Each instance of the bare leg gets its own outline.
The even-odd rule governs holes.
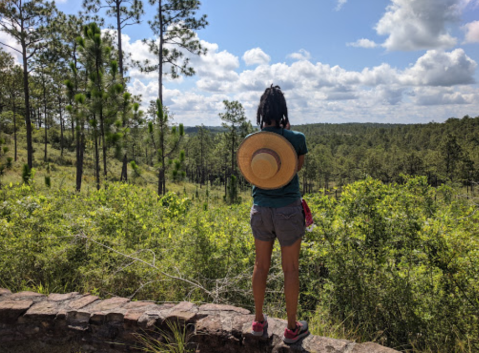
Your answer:
[[[288,329],[292,330],[296,328],[296,318],[299,293],[299,257],[301,245],[301,237],[293,245],[285,247],[281,247],[282,255],[282,266],[284,274],[284,289],[286,301],[286,306],[288,322]]]
[[[265,294],[267,277],[270,267],[271,257],[274,241],[263,241],[255,239],[256,254],[255,265],[254,269],[252,282],[254,299],[255,301],[255,321],[263,321],[263,306]]]

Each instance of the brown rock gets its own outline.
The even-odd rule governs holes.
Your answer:
[[[28,310],[33,303],[33,300],[19,300],[13,301],[7,300],[9,301],[4,301],[0,302],[0,322],[11,324],[15,324],[19,316],[20,316]]]
[[[47,301],[43,301],[32,305],[24,315],[25,319],[39,319],[43,320],[54,319],[59,311],[60,307],[59,303],[55,302]]]
[[[246,309],[232,306],[230,305],[210,304],[205,304],[199,307],[200,312],[201,311],[233,311],[240,314],[246,315],[250,314],[250,311]]]
[[[137,301],[133,302],[130,302],[123,306],[122,308],[129,310],[135,310],[139,309],[140,310],[149,306],[156,305],[152,302],[142,301]]]
[[[177,322],[183,325],[187,323],[188,323],[192,322],[196,315],[196,314],[191,312],[177,311],[173,311],[169,313],[168,313],[165,319],[165,321],[170,322]]]
[[[106,322],[117,325],[119,324],[123,324],[124,320],[124,314],[120,312],[111,312],[106,315]]]
[[[143,315],[143,312],[141,311],[127,311],[127,312],[124,317],[124,320],[125,324],[129,325],[133,325],[137,323],[138,319]]]
[[[377,353],[397,353],[397,351],[387,347],[382,346],[378,344],[370,342],[366,342],[368,343],[356,344],[351,352],[352,353],[368,353],[372,352]]]
[[[350,349],[354,347],[355,343],[346,340],[327,338],[329,337],[313,336],[311,335],[304,339],[301,345],[308,351],[324,351],[333,353],[350,352]],[[375,353],[373,350],[369,353]]]
[[[92,325],[97,325],[99,326],[104,324],[105,322],[106,317],[106,313],[100,312],[96,312],[92,313],[90,318],[89,321]]]
[[[79,296],[79,293],[77,292],[71,292],[73,293],[61,294],[51,294],[48,296],[48,300],[53,301],[62,301],[69,300],[75,298]]]
[[[34,300],[39,298],[43,298],[46,296],[45,295],[29,291],[22,291],[24,292],[20,292],[12,294],[8,296],[8,300]]]
[[[222,326],[221,319],[219,315],[212,315],[199,320],[196,324],[196,330],[198,334],[203,335],[211,335],[219,332],[222,331]]]
[[[90,312],[82,311],[71,311],[67,313],[67,322],[68,328],[75,330],[82,331],[86,331],[89,327],[89,321],[92,314]]]
[[[84,296],[84,297],[74,300],[68,304],[68,308],[76,310],[80,309],[98,300],[99,299],[97,296],[89,295]]]
[[[3,288],[0,288],[0,296],[11,294],[11,291],[7,289]]]
[[[171,310],[173,311],[184,312],[192,311],[193,312],[197,312],[198,310],[198,308],[193,303],[187,302],[181,302],[173,307]]]
[[[129,302],[130,300],[126,298],[115,297],[113,298],[107,299],[94,304],[88,308],[90,310],[95,312],[98,311],[108,311],[121,307],[125,304]]]

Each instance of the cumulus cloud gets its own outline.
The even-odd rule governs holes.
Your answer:
[[[465,33],[466,31],[464,43],[479,43],[479,21],[474,21],[465,25],[464,27]]]
[[[218,114],[224,110],[222,100],[239,100],[254,124],[255,112],[261,95],[265,88],[273,84],[281,86],[287,99],[291,120],[295,124],[323,121],[338,122],[355,121],[388,122],[410,122],[425,121],[463,115],[479,110],[479,88],[472,85],[477,64],[461,48],[452,51],[438,50],[429,50],[406,69],[401,70],[386,63],[357,71],[312,61],[309,53],[304,50],[292,54],[292,63],[274,63],[266,62],[240,72],[239,58],[225,50],[221,51],[217,44],[200,41],[209,50],[206,56],[188,56],[197,73],[193,78],[179,85],[165,81],[164,100],[176,122],[181,122],[188,126],[200,124],[217,125],[221,123]],[[147,77],[139,75],[132,75],[130,91],[143,96],[144,106],[157,97],[158,87],[157,74]],[[127,38],[136,58],[149,55],[141,42],[133,42]]]
[[[6,33],[2,31],[0,31],[0,42],[6,44],[6,46],[0,44],[4,50],[6,52],[12,55],[16,64],[20,64],[22,59],[20,53],[15,50],[11,49],[13,48],[17,48],[15,49],[21,50],[21,48],[19,44],[15,41],[16,40]]]
[[[413,101],[418,105],[426,106],[437,105],[449,105],[453,104],[456,105],[471,104],[474,99],[474,94],[468,93],[460,92],[451,88],[428,87],[426,88],[416,88],[413,92]]]
[[[374,48],[378,46],[374,41],[368,39],[362,38],[364,39],[360,39],[355,42],[347,43],[347,46],[357,47],[368,48]]]
[[[335,10],[337,11],[341,10],[341,9],[347,2],[347,0],[337,0],[337,4]]]
[[[249,66],[252,65],[256,65],[267,64],[271,60],[270,56],[265,53],[258,47],[259,48],[254,48],[249,50],[244,53],[243,58],[244,62]]]
[[[457,43],[457,39],[452,36],[447,29],[447,25],[458,20],[466,2],[470,2],[470,0],[392,0],[392,2],[387,8],[385,13],[376,26],[376,30],[378,34],[388,36],[383,45],[389,51],[398,50],[411,51],[413,50],[447,48],[453,47]]]
[[[433,50],[429,51],[419,59],[414,66],[405,71],[401,81],[407,84],[417,85],[440,86],[464,85],[474,83],[473,75],[477,66],[476,62],[466,55],[463,49],[457,49],[449,53],[443,51]]]
[[[300,49],[298,52],[292,53],[287,56],[289,58],[296,60],[310,60],[311,58],[311,54],[307,51],[304,49]]]

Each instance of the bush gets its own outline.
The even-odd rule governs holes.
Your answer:
[[[478,304],[474,299],[479,291],[479,241],[477,227],[479,216],[465,200],[450,201],[453,190],[443,188],[444,201],[435,202],[436,190],[428,186],[426,177],[405,180],[405,185],[385,185],[373,179],[358,182],[346,187],[339,201],[325,197],[315,196],[309,200],[318,226],[313,233],[309,234],[303,248],[302,267],[308,270],[303,271],[302,305],[304,309],[315,309],[318,305],[320,312],[327,313],[334,322],[343,322],[351,332],[360,330],[364,339],[369,340],[379,336],[382,342],[392,347],[431,349],[443,352],[451,352],[464,345],[479,349]]]
[[[301,257],[301,287],[299,315],[306,316],[313,311],[313,325],[331,325],[332,329],[320,331],[312,325],[312,331],[329,333],[359,340],[375,340],[397,349],[413,349],[434,352],[462,352],[478,350],[479,236],[479,212],[473,203],[456,197],[454,189],[446,185],[439,191],[429,187],[424,178],[405,179],[403,185],[384,185],[379,181],[368,179],[347,186],[339,199],[321,195],[307,196],[317,227],[305,236]],[[169,193],[160,198],[149,189],[121,183],[109,183],[108,188],[82,193],[51,188],[42,193],[29,184],[3,188],[0,206],[0,284],[14,291],[32,288],[60,292],[91,292],[101,296],[114,295],[161,301],[214,301],[252,308],[253,304],[250,285],[254,256],[254,243],[249,223],[250,203],[227,205],[212,200],[193,202],[182,194]],[[285,317],[280,251],[276,244],[273,254],[265,304],[266,313]]]

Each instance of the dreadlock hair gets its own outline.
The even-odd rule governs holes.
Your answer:
[[[277,127],[281,126],[285,127],[288,122],[288,114],[286,102],[283,94],[280,87],[271,85],[269,88],[267,88],[261,97],[257,112],[257,123],[262,130],[264,122],[269,125],[274,121]]]

